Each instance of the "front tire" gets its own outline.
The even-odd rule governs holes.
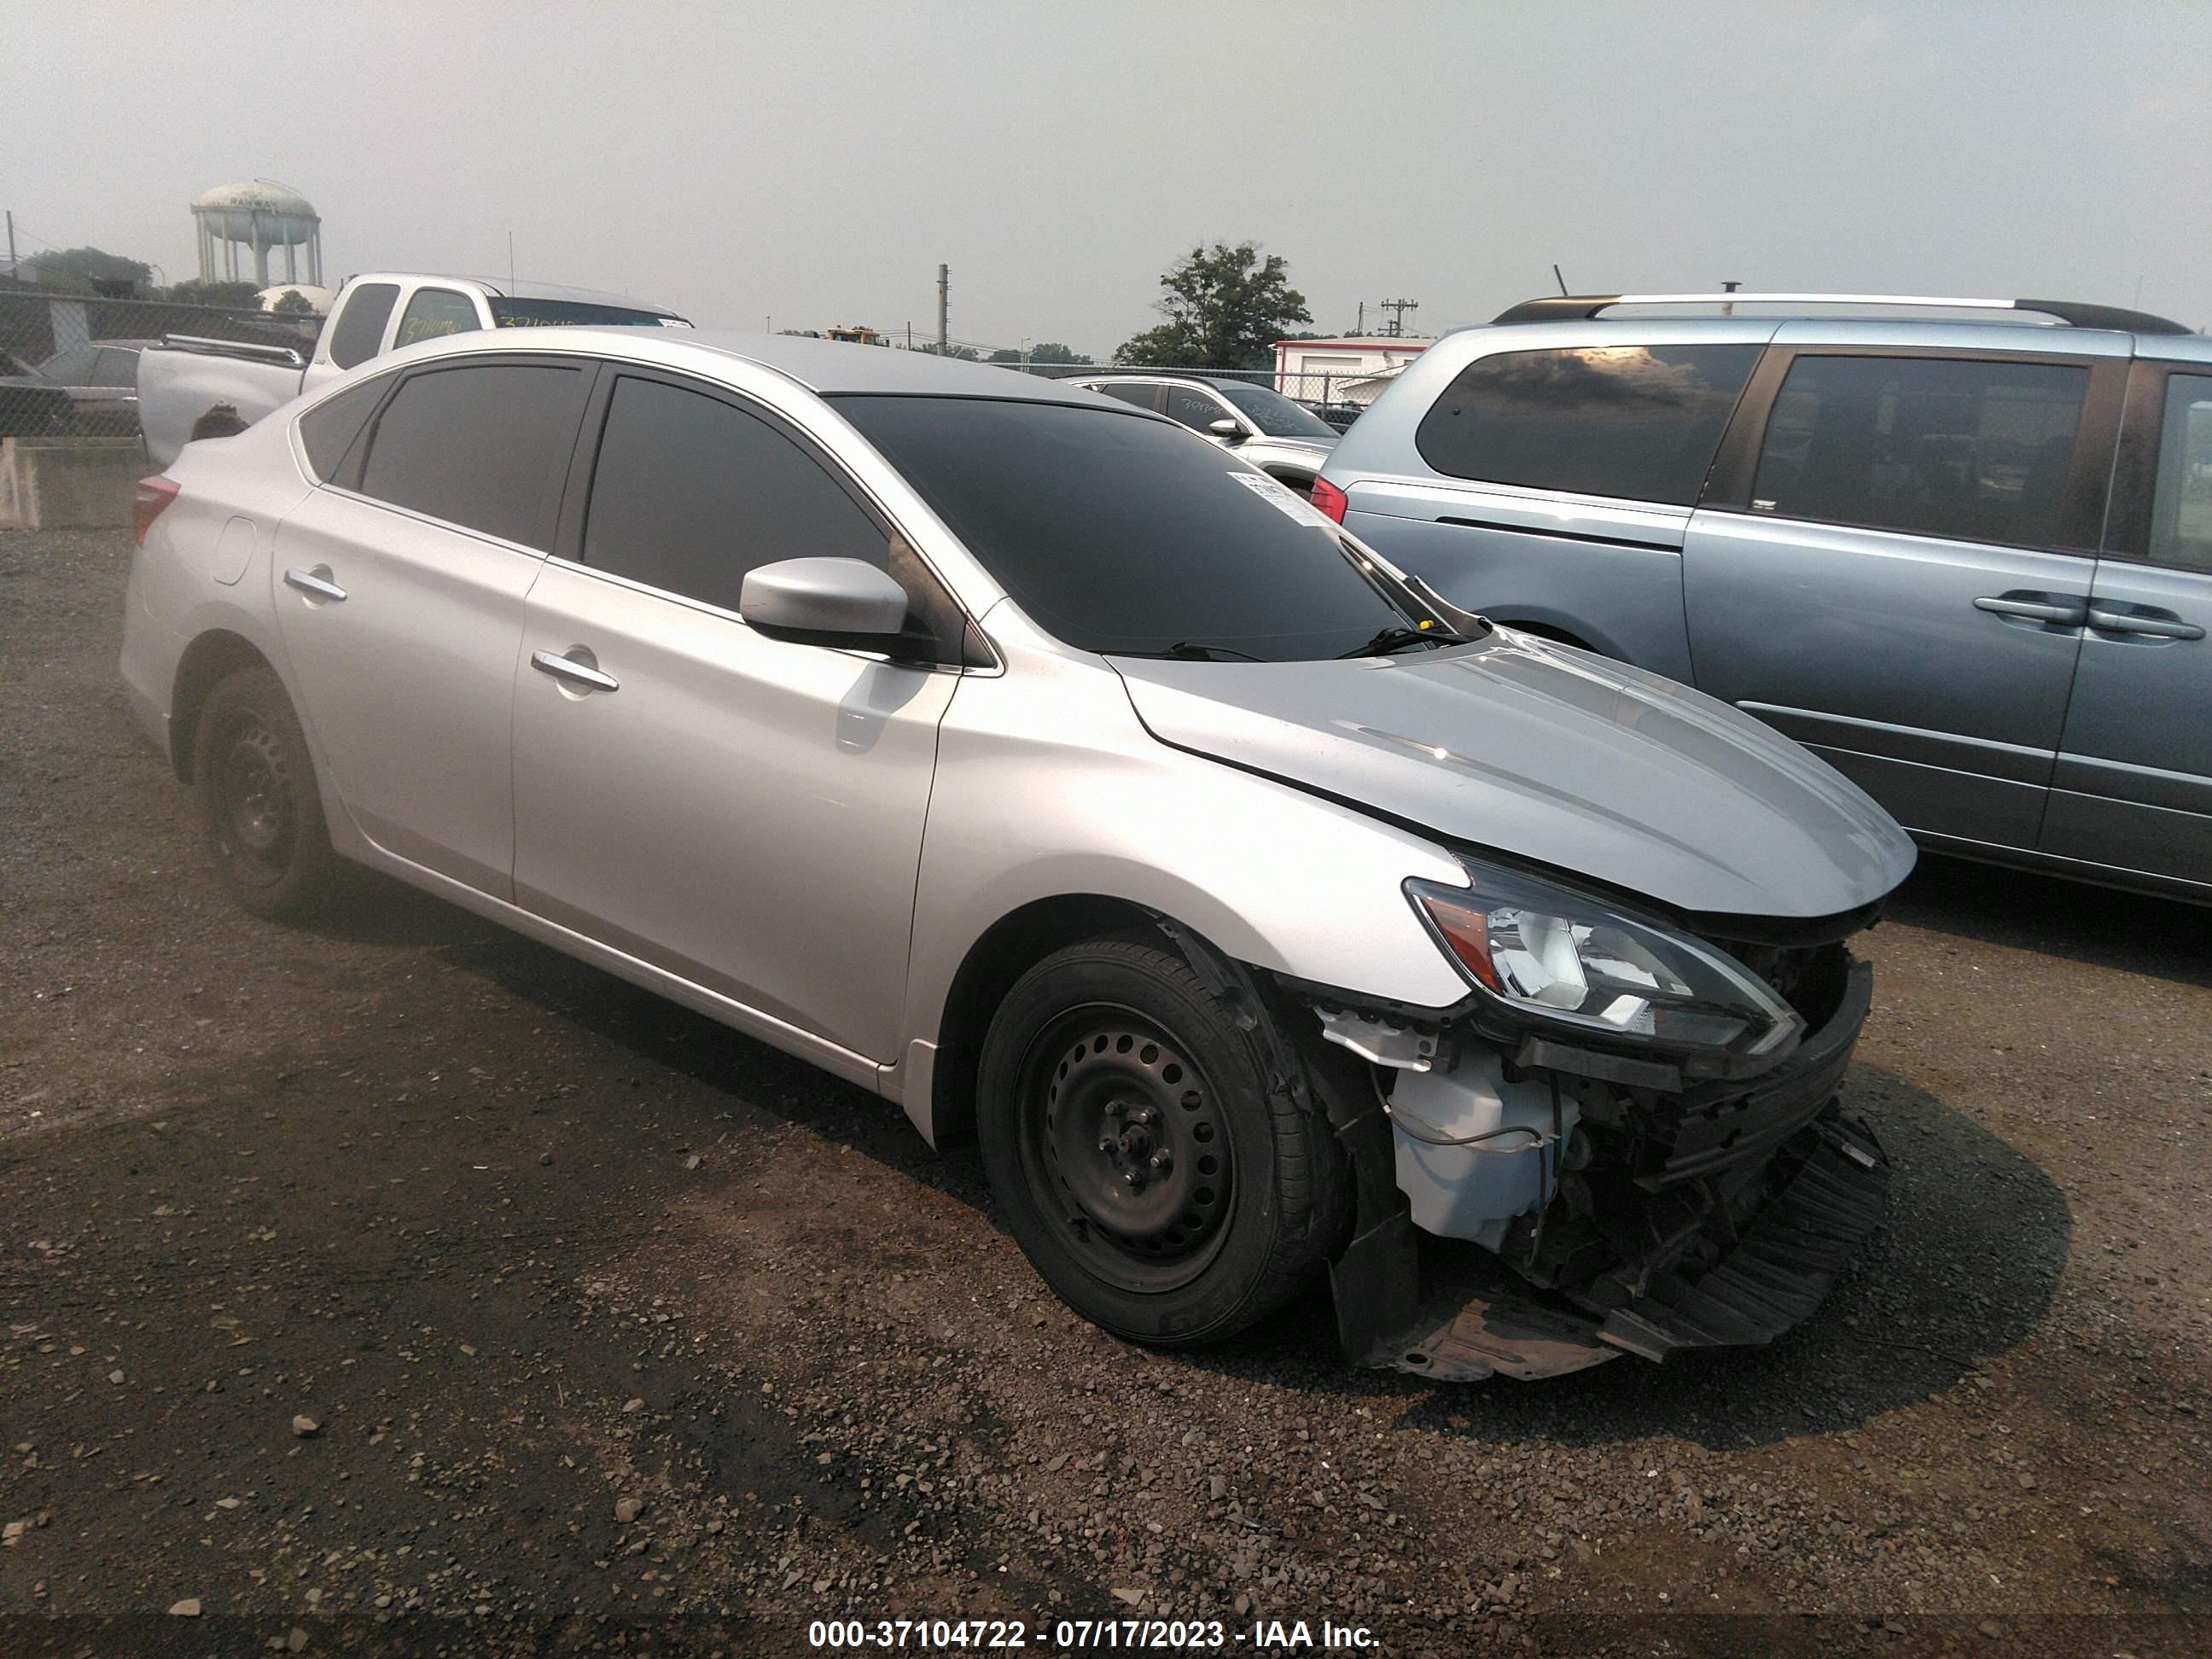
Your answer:
[[[1197,1345],[1228,1338],[1282,1306],[1340,1239],[1349,1200],[1340,1150],[1304,1086],[1270,1087],[1276,1068],[1264,1030],[1243,1028],[1181,957],[1143,944],[1100,939],[1067,947],[1036,963],[1010,990],[990,1027],[980,1060],[977,1121],[987,1176],[1011,1233],[1054,1292],[1084,1317],[1122,1337],[1154,1345]]]
[[[297,917],[328,896],[337,872],[306,738],[283,686],[272,670],[258,665],[233,672],[213,688],[203,706],[193,745],[193,776],[204,831],[223,887],[241,908],[264,919]]]

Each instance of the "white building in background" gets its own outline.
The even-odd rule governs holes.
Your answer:
[[[323,283],[319,215],[304,197],[285,186],[264,179],[216,187],[203,194],[191,205],[198,234],[200,279],[204,283],[252,279],[259,289],[271,284],[270,252],[281,247],[283,253],[283,281],[288,285],[303,283],[319,287]]]
[[[1275,387],[1285,395],[1310,401],[1370,403],[1395,374],[1433,342],[1431,338],[1405,336],[1366,336],[1334,338],[1279,341],[1275,345]]]

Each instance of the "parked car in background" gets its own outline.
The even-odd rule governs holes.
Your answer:
[[[312,348],[304,340],[297,349],[170,335],[149,346],[139,365],[137,392],[148,456],[157,467],[168,465],[186,442],[204,437],[233,435],[288,401],[374,356],[429,339],[478,330],[572,325],[690,326],[670,310],[621,296],[544,284],[411,274],[370,273],[347,279]]]
[[[1323,402],[1303,398],[1295,398],[1299,406],[1311,413],[1340,434],[1345,431],[1365,412],[1365,405],[1346,402]]]
[[[1685,687],[1481,623],[1430,598],[1272,477],[1127,404],[982,365],[800,338],[590,329],[446,339],[368,364],[226,443],[194,445],[143,490],[120,663],[128,704],[198,793],[221,879],[247,909],[277,916],[313,902],[340,855],[361,860],[676,1000],[898,1103],[931,1139],[973,1128],[1010,1232],[1071,1307],[1137,1340],[1194,1344],[1249,1326],[1326,1267],[1353,1356],[1435,1376],[1547,1375],[1617,1355],[1766,1340],[1809,1311],[1880,1214],[1887,1166],[1836,1096],[1871,994],[1846,945],[1911,868],[1912,844],[1864,793],[1770,729]],[[1562,1301],[1421,1310],[1415,1231],[1475,1240]]]
[[[1315,501],[1458,605],[1696,685],[1788,732],[1865,787],[1930,847],[2209,901],[2212,894],[2212,341],[2158,317],[2090,304],[1741,294],[1541,299],[1441,341],[1406,370],[1333,453]],[[1953,315],[1875,321],[1806,314],[1887,304]],[[1735,314],[1684,316],[1689,304]]]
[[[1306,493],[1337,440],[1339,430],[1291,399],[1269,388],[1231,377],[1158,372],[1117,372],[1075,377],[1071,383],[1162,414],[1225,448],[1300,494]]]
[[[63,350],[27,373],[0,378],[0,435],[134,435],[138,430],[137,379],[138,355],[151,341],[135,339],[100,340]]]

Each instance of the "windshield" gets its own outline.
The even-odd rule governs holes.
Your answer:
[[[1318,439],[1334,443],[1339,435],[1337,431],[1309,410],[1277,392],[1255,386],[1220,386],[1216,387],[1267,436]]]
[[[1358,651],[1410,620],[1354,563],[1333,526],[1283,486],[1174,425],[1133,411],[992,399],[856,395],[833,398],[842,413],[900,471],[1031,619],[1070,646],[1105,653],[1308,661]]]
[[[495,327],[549,326],[690,326],[684,320],[666,313],[588,301],[501,298],[489,299]]]

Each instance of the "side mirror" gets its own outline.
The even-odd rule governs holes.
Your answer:
[[[872,649],[887,649],[901,633],[909,608],[907,592],[885,571],[860,559],[849,557],[803,557],[761,566],[746,574],[740,589],[739,612],[746,624],[769,636],[798,643]]]
[[[1211,422],[1207,430],[1213,435],[1232,444],[1242,441],[1245,434],[1243,426],[1234,418],[1224,416]]]

